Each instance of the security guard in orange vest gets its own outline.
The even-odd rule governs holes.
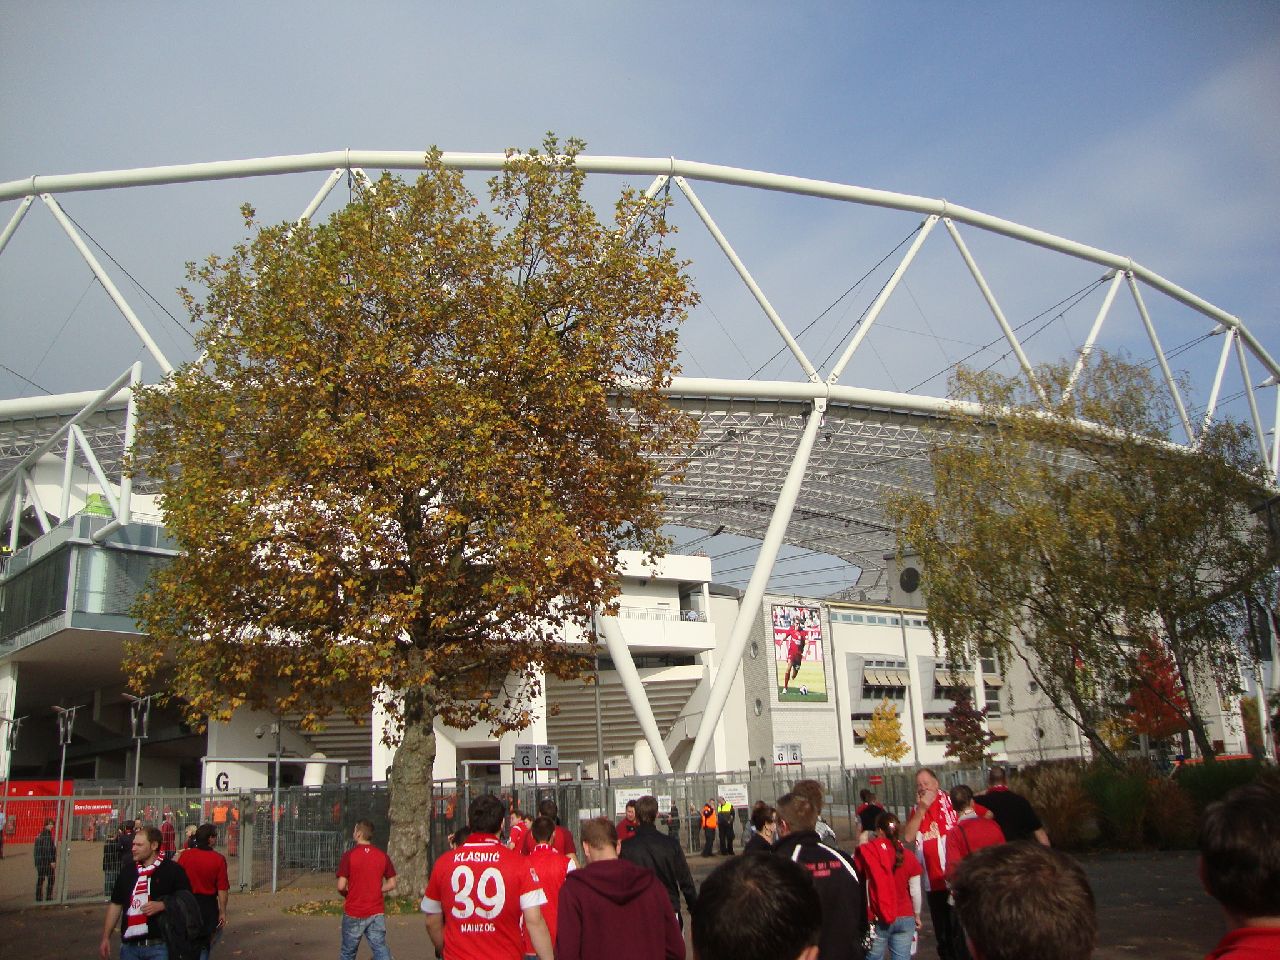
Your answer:
[[[715,799],[709,799],[701,809],[701,820],[705,843],[702,853],[703,858],[713,856],[713,848],[716,839],[717,825],[717,809]]]

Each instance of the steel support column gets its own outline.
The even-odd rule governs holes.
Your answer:
[[[609,653],[624,690],[639,722],[646,741],[653,752],[660,771],[664,773],[673,773],[669,756],[655,717],[617,618],[602,615],[596,618]]]
[[[686,768],[687,773],[696,773],[701,765],[726,704],[746,646],[747,637],[758,619],[761,603],[805,476],[809,459],[821,425],[826,407],[826,399],[816,399],[782,487],[751,576],[739,607],[724,655],[719,663]]]

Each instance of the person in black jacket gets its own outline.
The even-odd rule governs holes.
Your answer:
[[[55,842],[53,836],[54,821],[50,819],[45,821],[42,831],[35,839],[33,847],[33,857],[36,874],[36,886],[35,901],[52,900],[53,896],[57,854]]]
[[[678,840],[657,830],[655,822],[658,810],[657,799],[652,796],[643,796],[636,800],[637,827],[634,835],[621,843],[620,858],[653,871],[666,888],[676,917],[684,929],[680,908],[680,898],[682,891],[688,908],[692,913],[697,897],[697,891],[684,853]]]
[[[114,885],[106,915],[99,950],[100,960],[109,960],[111,934],[118,925],[124,943],[136,948],[164,945],[168,954],[165,923],[158,915],[166,911],[165,899],[180,891],[190,892],[191,887],[186,873],[178,863],[158,853],[164,840],[159,828],[149,827],[134,834],[129,862],[123,865]]]
[[[820,840],[815,828],[818,820],[818,812],[809,800],[797,793],[787,793],[776,804],[779,838],[773,847],[773,854],[792,860],[808,870],[821,903],[822,929],[819,944],[819,956],[824,960],[863,960],[862,940],[867,928],[865,887],[854,866],[852,855]]]

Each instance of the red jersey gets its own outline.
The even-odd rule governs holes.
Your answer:
[[[894,867],[898,851],[889,840],[880,837],[862,844],[857,849],[855,859],[861,868],[867,889],[868,908],[873,919],[890,924],[900,917],[914,916],[914,906],[910,893],[910,879],[923,873],[919,861],[911,850],[902,847],[902,863]]]
[[[216,851],[195,848],[184,851],[178,861],[179,866],[187,873],[193,894],[202,895],[215,895],[220,891],[229,890],[227,863],[224,857]]]
[[[510,848],[514,851],[521,854],[525,854],[525,838],[529,831],[528,827],[522,820],[518,820],[510,826],[509,834]]]
[[[549,932],[551,943],[555,943],[556,938],[559,894],[568,872],[575,869],[574,862],[548,844],[536,844],[526,861],[540,882],[548,901],[540,908]],[[536,953],[526,931],[524,937],[524,955],[531,955]]]
[[[635,835],[639,823],[625,818],[617,822],[616,830],[619,842],[629,839]]]
[[[547,896],[528,861],[507,848],[492,834],[476,833],[456,849],[440,856],[433,866],[421,907],[426,914],[444,914],[445,955],[451,960],[519,960],[523,957],[522,913],[525,908],[544,906]]]
[[[567,828],[557,825],[552,837],[551,846],[556,850],[566,856],[573,856],[577,853],[572,834]],[[527,831],[524,835],[522,851],[526,856],[532,852],[534,842],[531,831]]]
[[[992,819],[986,819],[979,817],[969,817],[959,820],[945,838],[945,876],[949,885],[960,862],[972,852],[985,847],[1005,843],[1005,837],[999,825]]]
[[[354,918],[364,918],[384,913],[384,899],[382,891],[382,883],[384,879],[396,876],[396,871],[389,857],[381,850],[371,844],[358,844],[344,852],[336,872],[336,877],[348,879],[348,887],[343,913]]]

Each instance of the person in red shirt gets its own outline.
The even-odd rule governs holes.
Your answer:
[[[521,812],[513,812],[510,816],[510,824],[508,834],[508,848],[513,850],[522,855],[525,853],[525,842],[531,819],[527,813]]]
[[[575,865],[579,864],[575,844],[572,833],[566,828],[560,825],[559,821],[557,804],[553,799],[547,798],[538,803],[538,815],[548,817],[557,825],[550,845],[561,853],[573,859]],[[522,852],[527,855],[532,851],[533,841],[531,834],[527,833],[524,836],[524,847]]]
[[[868,917],[875,929],[875,939],[866,955],[867,960],[881,960],[887,953],[891,960],[909,960],[912,943],[920,926],[922,869],[913,852],[905,848],[899,837],[900,825],[897,817],[887,812],[881,814],[877,823],[877,837],[860,845],[855,854],[855,864],[865,879],[867,887]]]
[[[553,848],[550,843],[555,831],[555,823],[550,818],[538,817],[530,827],[535,844],[527,859],[528,865],[540,882],[548,901],[540,908],[547,927],[550,941],[554,945],[557,928],[557,915],[559,894],[569,872],[575,869],[574,861]],[[525,956],[533,955],[535,951],[526,931],[524,948]]]
[[[630,800],[625,804],[624,818],[617,823],[616,828],[620,843],[623,842],[635,835],[637,827],[636,805],[634,800]]]
[[[802,664],[805,641],[804,630],[792,622],[786,629],[783,635],[787,641],[787,668],[784,672],[783,685],[784,690],[789,689],[789,682],[796,677]]]
[[[995,820],[980,816],[977,810],[972,789],[962,784],[953,788],[949,795],[958,819],[954,827],[945,837],[945,877],[949,883],[960,862],[972,852],[987,846],[1004,843],[1006,839],[1002,830]]]
[[[450,960],[518,960],[524,955],[521,919],[533,950],[539,960],[554,960],[553,947],[541,909],[548,898],[527,859],[506,848],[496,837],[503,820],[503,803],[497,797],[487,794],[476,797],[470,804],[468,822],[472,832],[463,844],[439,857],[433,865],[421,906],[427,930],[438,956],[444,955]]]
[[[395,891],[397,885],[395,868],[387,854],[372,844],[374,829],[370,820],[359,820],[353,828],[354,846],[345,852],[336,871],[338,892],[345,897],[342,924],[341,960],[355,960],[361,938],[368,939],[374,960],[392,960],[386,942],[384,895]]]
[[[162,839],[160,855],[172,858],[176,850],[176,829],[173,823],[173,812],[166,812],[163,817],[163,821],[160,827]]]
[[[917,803],[903,829],[903,841],[915,844],[918,858],[924,868],[923,883],[936,943],[939,960],[955,960],[959,955],[953,946],[952,936],[953,926],[945,878],[945,837],[954,827],[958,819],[947,794],[941,790],[936,774],[931,769],[923,768],[916,775]]]
[[[207,960],[215,933],[225,926],[229,886],[227,863],[222,854],[212,848],[217,829],[211,824],[203,824],[197,828],[194,837],[194,846],[179,852],[177,861],[189,878],[192,892],[200,906],[204,921],[203,930],[207,945],[202,949],[201,960]]]
[[[1224,800],[1209,805],[1202,816],[1198,844],[1200,852],[1199,872],[1204,888],[1223,908],[1229,930],[1205,960],[1273,960],[1280,955],[1280,814],[1280,784],[1259,780],[1229,792]]]

